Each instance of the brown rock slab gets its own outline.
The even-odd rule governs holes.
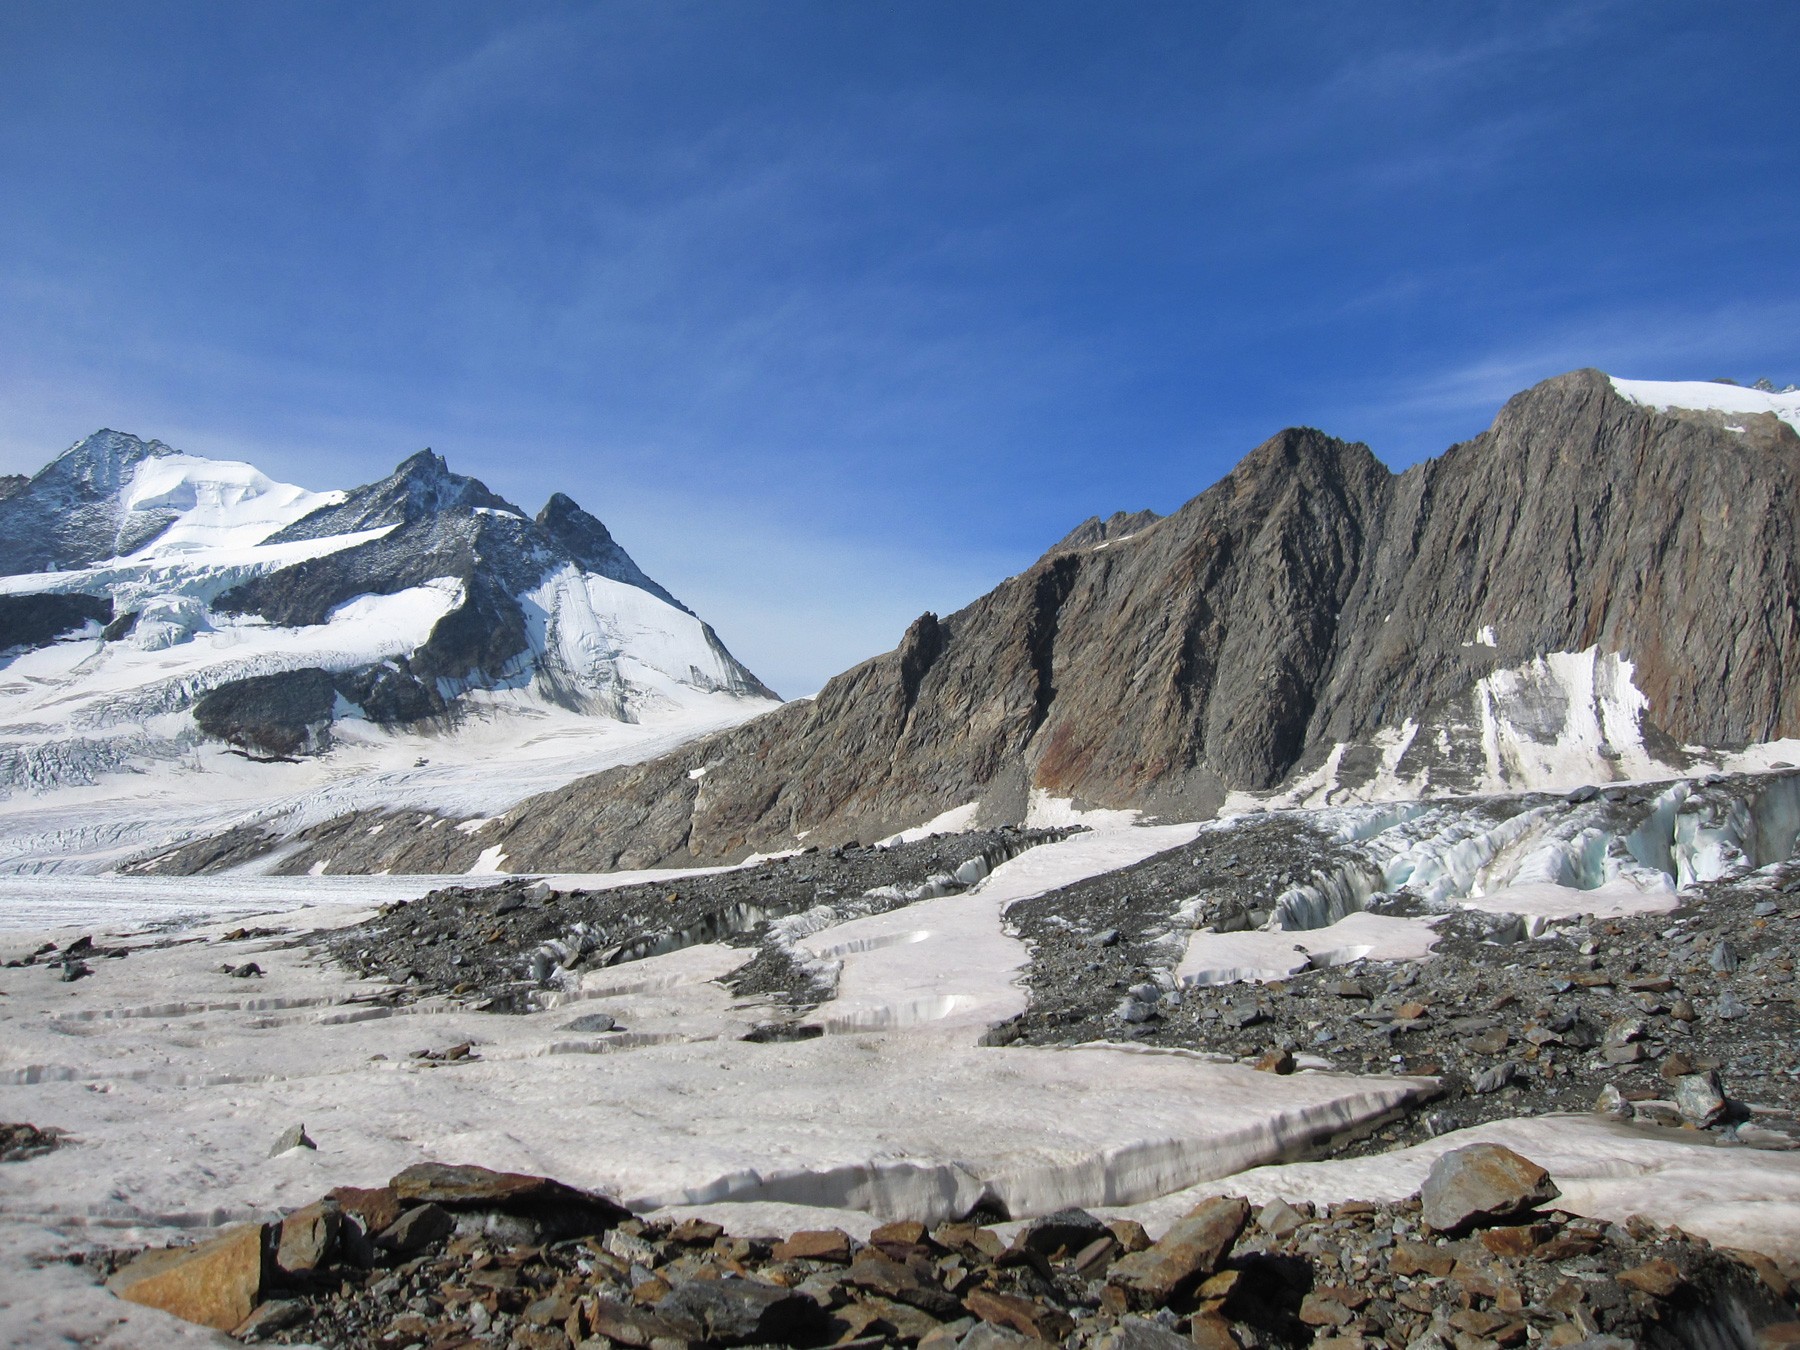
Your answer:
[[[973,1315],[985,1322],[1009,1328],[1025,1336],[1048,1341],[1060,1341],[1074,1329],[1073,1320],[1059,1310],[1041,1305],[1030,1300],[979,1288],[963,1299],[963,1306]]]
[[[1122,1257],[1109,1272],[1108,1281],[1147,1303],[1161,1305],[1213,1272],[1249,1220],[1249,1203],[1239,1197],[1219,1197],[1202,1202],[1149,1248]]]
[[[1685,1285],[1686,1281],[1677,1267],[1665,1259],[1657,1258],[1635,1267],[1620,1271],[1615,1278],[1621,1284],[1657,1298],[1668,1298]]]
[[[380,1233],[375,1239],[378,1246],[402,1256],[413,1255],[450,1236],[455,1227],[455,1220],[448,1210],[434,1203],[427,1203],[407,1209],[398,1220]]]
[[[1497,1144],[1481,1143],[1450,1151],[1435,1161],[1420,1191],[1423,1220],[1438,1232],[1452,1233],[1522,1214],[1561,1195],[1546,1171],[1509,1148]]]
[[[793,1234],[786,1240],[775,1245],[772,1255],[775,1261],[812,1260],[847,1263],[851,1256],[851,1238],[840,1229],[799,1231]]]
[[[358,1219],[366,1233],[376,1233],[392,1225],[400,1216],[404,1208],[400,1198],[391,1187],[366,1188],[345,1186],[335,1188],[329,1192],[326,1198],[336,1202],[344,1214]]]
[[[542,1176],[497,1172],[482,1167],[433,1163],[414,1164],[395,1176],[389,1184],[402,1203],[433,1203],[452,1210],[497,1211],[537,1222],[545,1239],[579,1237],[603,1232],[631,1217],[629,1211],[609,1199]]]
[[[1233,1332],[1230,1324],[1225,1318],[1214,1312],[1196,1313],[1190,1322],[1190,1341],[1201,1350],[1241,1350],[1241,1344]]]
[[[271,1225],[249,1224],[231,1228],[212,1240],[191,1248],[148,1250],[112,1276],[106,1287],[123,1300],[163,1310],[184,1320],[226,1331],[234,1330],[248,1319],[260,1301],[268,1271],[268,1250],[272,1236]]]
[[[1401,1239],[1396,1242],[1390,1268],[1397,1275],[1409,1275],[1422,1274],[1437,1277],[1448,1275],[1456,1263],[1454,1253],[1429,1244]]]
[[[871,1233],[869,1241],[874,1245],[886,1245],[917,1246],[925,1240],[926,1230],[925,1224],[915,1221],[897,1221],[878,1226]]]
[[[1481,1245],[1494,1255],[1508,1257],[1522,1257],[1530,1254],[1541,1244],[1553,1235],[1554,1229],[1544,1224],[1528,1224],[1489,1228],[1480,1234]]]

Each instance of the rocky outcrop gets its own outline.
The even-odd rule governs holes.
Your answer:
[[[740,858],[749,852],[881,837],[975,802],[980,825],[1024,820],[1034,791],[1092,806],[1204,817],[1233,790],[1272,790],[1328,761],[1342,775],[1385,769],[1436,787],[1470,787],[1491,729],[1492,680],[1511,670],[1517,738],[1555,744],[1582,698],[1613,700],[1592,752],[1596,774],[1621,757],[1608,734],[1669,751],[1685,743],[1727,747],[1800,732],[1800,615],[1795,503],[1800,502],[1800,436],[1776,418],[1655,410],[1623,398],[1603,373],[1578,370],[1517,395],[1483,435],[1395,476],[1365,448],[1307,429],[1286,430],[1253,451],[1224,479],[1164,519],[1146,511],[1086,521],[1034,565],[953,615],[921,615],[894,650],[831,679],[817,696],[647,764],[618,768],[519,807],[481,833],[518,870],[642,866]],[[1426,729],[1393,750],[1373,739],[1408,721]],[[1575,673],[1544,666],[1550,654],[1589,653]]]
[[[1795,502],[1800,501],[1800,437],[1771,417],[1741,433],[1704,414],[1662,414],[1621,399],[1600,372],[1578,371],[1513,398],[1486,434],[1396,476],[1364,448],[1308,430],[1285,431],[1254,451],[1226,478],[1166,519],[1088,523],[1036,565],[950,617],[922,616],[894,650],[831,680],[818,695],[662,761],[613,771],[513,813],[485,843],[503,842],[516,868],[733,858],[751,850],[883,835],[977,800],[985,822],[1020,820],[1032,789],[1094,805],[1205,814],[1231,789],[1269,789],[1334,745],[1466,701],[1481,678],[1548,653],[1598,648],[1627,658],[1650,705],[1645,734],[1717,746],[1800,733],[1800,688],[1781,676],[1800,665]]]
[[[41,647],[66,635],[84,630],[90,624],[109,625],[114,619],[113,605],[109,598],[78,593],[0,595],[0,651]]]

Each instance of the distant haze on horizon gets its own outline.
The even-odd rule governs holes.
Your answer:
[[[1282,426],[1314,425],[1402,467],[1481,431],[1508,395],[1580,365],[1634,378],[1800,381],[1800,102],[1793,95],[1800,8],[1684,1],[1499,7],[1466,3],[1105,6],[1049,0],[861,6],[814,0],[578,4],[13,2],[0,25],[0,472],[29,472],[103,425],[318,489],[370,482],[425,445],[532,513],[560,489],[603,520],[642,566],[708,620],[749,668],[790,697],[896,642],[913,615],[965,605],[1091,514],[1178,507]]]

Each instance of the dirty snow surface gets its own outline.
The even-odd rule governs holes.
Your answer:
[[[1800,1255],[1800,1162],[1793,1136],[1793,983],[1788,924],[1800,921],[1800,873],[1787,864],[1800,828],[1800,776],[1769,774],[1609,789],[1576,802],[1547,796],[1278,813],[1193,826],[1099,823],[955,866],[926,885],[893,886],[863,913],[847,898],[736,930],[696,923],[595,952],[558,926],[558,897],[605,878],[489,879],[458,894],[470,923],[417,941],[485,943],[494,918],[529,919],[551,953],[510,1015],[479,1011],[489,989],[447,993],[338,959],[370,933],[400,934],[425,878],[241,879],[232,918],[185,924],[174,889],[162,914],[116,882],[122,923],[104,918],[107,878],[56,878],[85,925],[6,933],[0,990],[0,1117],[67,1131],[62,1147],[6,1168],[0,1196],[0,1339],[9,1344],[179,1344],[157,1315],[120,1306],[50,1254],[155,1241],[303,1204],[335,1185],[372,1185],[426,1158],[538,1173],[610,1193],[639,1211],[707,1215],[746,1232],[959,1216],[979,1207],[1022,1218],[1074,1205],[1138,1217],[1156,1232],[1208,1191],[1323,1201],[1408,1194],[1438,1152],[1479,1137],[1505,1141],[1550,1168],[1575,1212],[1679,1223],[1714,1241]],[[1669,1124],[1659,1063],[1677,1054],[1716,1064],[1742,1114],[1699,1132]],[[1520,1074],[1481,1094],[1459,1076],[1454,1046],[1493,1036]],[[738,982],[774,946],[809,972],[805,1007]],[[755,891],[762,869],[689,873],[681,904]],[[1586,1113],[1601,1077],[1640,1104],[1632,1120]],[[54,951],[86,933],[101,950],[72,982]],[[319,1144],[269,1157],[271,1142],[297,1123]],[[1356,1009],[1359,1042],[1308,1030],[1345,1024],[1326,1004]],[[1250,1062],[1285,1045],[1294,1072],[1264,1072]],[[959,835],[893,846],[936,849],[954,863]]]

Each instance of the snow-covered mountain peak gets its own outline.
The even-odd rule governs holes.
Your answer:
[[[83,440],[0,503],[0,801],[20,787],[40,792],[104,783],[113,772],[184,761],[221,742],[257,756],[327,755],[336,747],[458,739],[472,720],[563,726],[571,751],[600,722],[659,728],[658,735],[729,724],[764,710],[775,697],[729,653],[710,628],[640,569],[602,523],[559,492],[534,519],[428,449],[407,458],[387,477],[349,491],[317,492],[275,481],[249,464],[190,455],[161,443],[104,430]]]

